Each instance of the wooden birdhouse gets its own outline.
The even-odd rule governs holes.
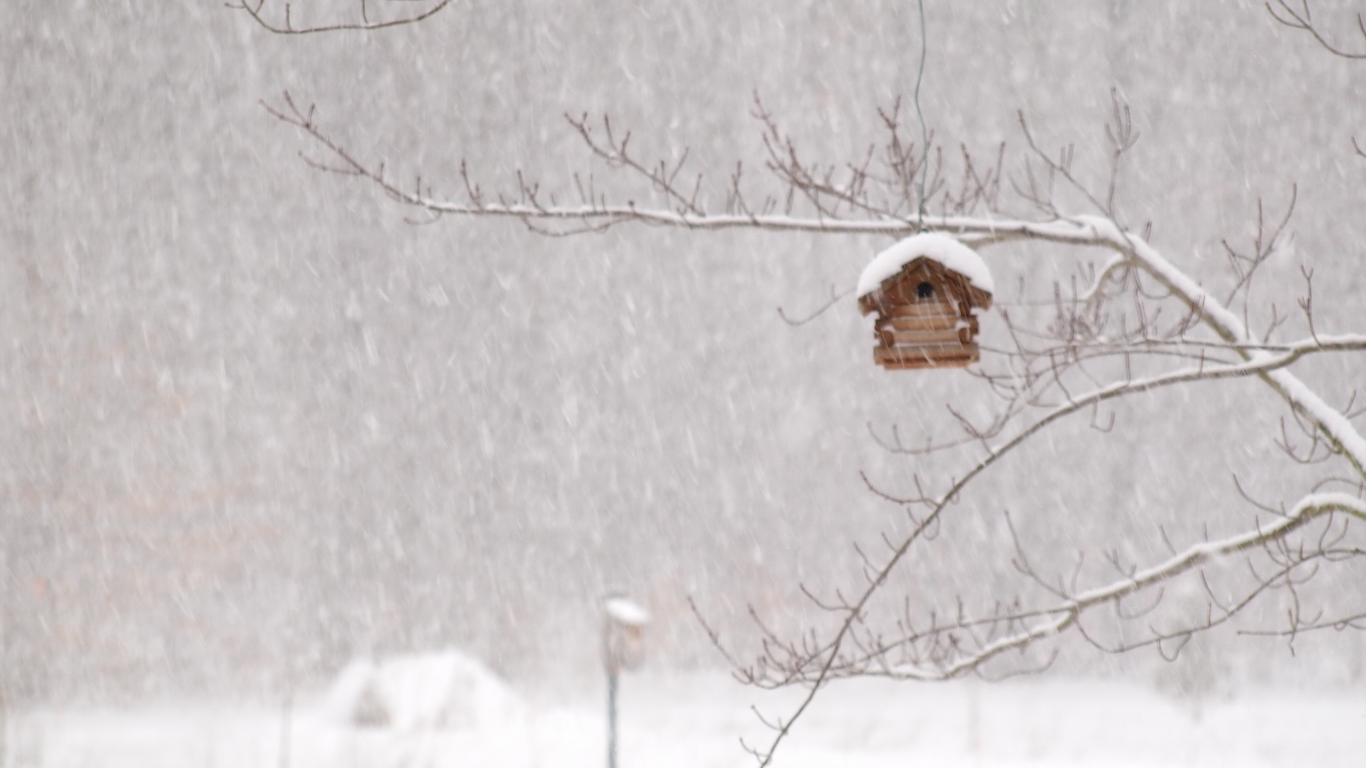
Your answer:
[[[604,662],[611,676],[623,669],[631,669],[638,665],[643,655],[643,633],[650,620],[648,611],[633,600],[621,593],[611,593],[604,599]]]
[[[937,233],[921,233],[905,239],[875,257],[862,273],[858,286],[858,304],[863,315],[876,312],[874,362],[888,370],[965,367],[981,358],[975,338],[979,330],[977,313],[990,308],[994,288],[990,272],[978,254],[951,236]]]

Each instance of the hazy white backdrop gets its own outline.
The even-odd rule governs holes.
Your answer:
[[[488,188],[509,184],[515,171],[563,184],[576,169],[622,187],[589,158],[562,115],[611,115],[644,155],[682,152],[720,188],[738,158],[757,176],[763,149],[751,110],[756,92],[812,158],[855,160],[879,136],[876,109],[912,96],[922,40],[914,2],[811,1],[750,4],[694,0],[464,0],[423,24],[379,33],[275,37],[217,1],[8,2],[0,6],[0,519],[3,634],[0,683],[11,706],[185,695],[267,696],[327,679],[354,656],[458,646],[524,687],[595,680],[598,600],[608,588],[627,589],[654,612],[648,663],[657,669],[721,666],[685,604],[689,595],[739,649],[753,648],[746,605],[783,630],[816,620],[797,587],[853,584],[858,563],[849,545],[897,524],[899,511],[867,492],[859,470],[890,486],[928,469],[885,454],[867,429],[943,427],[958,372],[888,374],[870,363],[871,338],[851,299],[799,329],[784,324],[776,308],[801,315],[853,284],[879,238],[615,229],[604,235],[548,240],[507,221],[442,220],[427,226],[362,183],[313,171],[297,156],[309,143],[261,108],[287,90],[360,155],[455,197],[461,159]],[[1333,331],[1360,331],[1366,276],[1366,162],[1352,156],[1351,135],[1366,136],[1366,64],[1341,60],[1272,21],[1259,1],[929,2],[923,112],[939,143],[989,158],[1006,141],[1008,170],[1018,173],[1019,110],[1047,146],[1075,143],[1082,168],[1100,168],[1112,87],[1129,102],[1142,137],[1120,181],[1120,211],[1192,275],[1219,284],[1223,240],[1249,237],[1259,198],[1278,211],[1299,184],[1293,246],[1277,257],[1262,297],[1293,308],[1302,264],[1315,270],[1318,318]],[[945,561],[914,564],[916,599],[949,601],[963,585],[1010,587],[1008,509],[1033,547],[1068,563],[1078,550],[1118,545],[1158,553],[1157,525],[1189,542],[1207,522],[1245,525],[1253,511],[1233,493],[1233,474],[1266,499],[1294,498],[1305,480],[1273,445],[1282,406],[1249,383],[1136,400],[1117,409],[1117,431],[1104,436],[1079,423],[988,477],[945,528]],[[1366,645],[1358,632],[1303,637],[1297,645],[1220,632],[1169,666],[1151,652],[1116,660],[1068,645],[1055,675],[1123,675],[1176,693],[1262,682],[1360,691]],[[986,251],[1003,303],[1042,294],[1077,262],[1035,245]],[[1335,399],[1366,382],[1366,366],[1359,354],[1299,366]],[[1318,10],[1332,30],[1353,31],[1351,3],[1323,2]],[[1342,581],[1343,606],[1361,603],[1362,582]]]

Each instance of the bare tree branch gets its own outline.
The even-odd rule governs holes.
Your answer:
[[[898,430],[873,438],[893,453],[916,455],[954,451],[967,457],[963,470],[937,486],[913,476],[914,491],[894,493],[863,477],[871,492],[904,509],[912,527],[898,536],[883,536],[884,554],[855,548],[863,579],[855,590],[821,597],[802,587],[811,604],[832,615],[831,632],[785,640],[751,611],[762,640],[755,661],[744,665],[723,648],[739,680],[762,687],[805,686],[805,695],[788,717],[763,720],[774,732],[766,748],[747,747],[765,766],[820,691],[833,680],[862,674],[930,681],[977,673],[1007,652],[1027,650],[1070,629],[1101,651],[1116,653],[1150,646],[1173,658],[1193,635],[1229,622],[1271,590],[1285,590],[1295,606],[1287,623],[1291,634],[1328,625],[1299,594],[1322,566],[1358,559],[1364,552],[1346,543],[1348,522],[1366,521],[1366,504],[1357,495],[1320,490],[1331,483],[1366,492],[1366,442],[1352,422],[1352,406],[1337,411],[1289,370],[1305,356],[1366,351],[1366,335],[1324,332],[1315,321],[1311,275],[1300,303],[1309,337],[1281,342],[1286,316],[1271,306],[1269,323],[1251,310],[1253,278],[1283,241],[1299,190],[1292,189],[1284,214],[1268,218],[1259,202],[1251,249],[1224,244],[1233,287],[1222,302],[1148,243],[1149,225],[1136,232],[1118,223],[1116,198],[1123,158],[1139,137],[1128,108],[1114,93],[1107,179],[1094,191],[1083,182],[1070,146],[1050,155],[1037,143],[1022,115],[1020,122],[1030,156],[1014,188],[1040,219],[1004,213],[998,206],[1001,161],[981,171],[964,148],[961,180],[950,190],[941,169],[942,156],[901,140],[896,108],[880,113],[886,140],[845,165],[810,164],[756,96],[755,104],[770,182],[778,189],[760,202],[746,198],[745,168],[737,162],[723,189],[724,207],[709,208],[701,175],[683,174],[689,153],[651,162],[634,153],[630,137],[606,119],[591,128],[587,118],[566,117],[594,159],[646,189],[646,197],[607,197],[590,173],[573,176],[578,204],[567,205],[518,172],[512,193],[490,194],[461,167],[462,200],[441,199],[419,181],[410,187],[390,179],[383,165],[365,163],[319,127],[313,108],[302,109],[286,92],[282,106],[265,106],[272,116],[305,132],[322,157],[305,159],[320,170],[366,179],[396,201],[431,214],[513,218],[540,234],[564,236],[633,223],[693,230],[743,229],[904,236],[923,229],[948,233],[977,248],[1020,241],[1105,249],[1112,254],[1099,265],[1053,285],[1052,301],[1027,303],[1021,312],[1000,311],[1007,337],[968,372],[997,400],[987,412],[946,407],[962,436],[904,441]],[[1040,607],[999,598],[989,611],[974,614],[961,599],[950,610],[873,617],[893,573],[910,561],[913,548],[939,536],[945,514],[991,467],[1077,412],[1088,414],[1092,429],[1115,429],[1108,401],[1177,386],[1242,378],[1260,379],[1288,406],[1290,420],[1277,441],[1292,460],[1336,465],[1285,515],[1249,531],[1178,550],[1160,530],[1172,557],[1147,568],[1116,550],[1101,552],[1120,578],[1080,592],[1083,556],[1066,575],[1040,572],[1016,538],[1017,581],[1046,598]],[[1198,581],[1204,615],[1167,626],[1157,622],[1173,580]],[[1108,641],[1092,616],[1103,606],[1113,607],[1115,622],[1153,620],[1138,640]],[[1244,556],[1248,582],[1224,595],[1211,580],[1211,569],[1233,556]],[[1097,213],[1067,216],[1053,196],[1059,184],[1080,194]],[[939,208],[922,221],[917,179],[924,179]],[[829,299],[803,320],[780,316],[792,326],[811,321],[846,296],[832,290]],[[1048,666],[1036,656],[1018,663],[1016,671]],[[714,645],[721,637],[703,622]],[[1357,628],[1357,616],[1337,622]]]
[[[292,3],[284,3],[283,22],[273,22],[267,19],[263,13],[267,0],[259,0],[253,5],[251,0],[240,0],[235,3],[225,3],[226,7],[246,12],[259,26],[275,34],[288,35],[299,35],[343,31],[372,31],[419,23],[434,16],[450,5],[453,0],[387,0],[387,2],[419,3],[436,1],[435,5],[415,15],[376,21],[370,21],[367,0],[359,0],[361,21],[301,27],[295,27],[292,17]]]
[[[1336,512],[1345,513],[1366,522],[1366,502],[1345,494],[1324,494],[1307,496],[1285,517],[1267,526],[1233,537],[1192,547],[1163,563],[1136,573],[1132,577],[1074,596],[1058,606],[1039,612],[1055,614],[1056,618],[1035,625],[1022,632],[998,640],[944,668],[929,670],[913,666],[894,669],[890,676],[925,680],[948,679],[974,669],[1007,651],[1017,649],[1038,640],[1056,636],[1076,623],[1084,612],[1159,584],[1214,560],[1279,540],[1316,518]]]
[[[1285,0],[1276,0],[1274,5],[1270,2],[1264,3],[1271,16],[1279,23],[1290,28],[1308,32],[1325,49],[1335,55],[1349,59],[1366,59],[1366,51],[1350,51],[1334,44],[1323,34],[1313,21],[1308,0],[1302,0],[1298,8]],[[1366,44],[1366,21],[1361,13],[1356,14],[1357,29],[1361,36],[1363,44]]]

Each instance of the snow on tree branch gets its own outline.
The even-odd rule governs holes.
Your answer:
[[[914,218],[897,212],[909,207],[893,200],[882,205],[871,201],[867,174],[858,186],[859,210],[875,218],[857,219],[843,218],[837,209],[824,205],[822,194],[834,194],[828,183],[815,181],[812,172],[789,165],[774,169],[777,174],[815,201],[816,217],[793,215],[791,205],[780,205],[778,196],[766,197],[762,204],[750,205],[741,186],[741,172],[732,174],[723,213],[711,212],[699,196],[699,179],[684,187],[677,182],[687,154],[675,164],[642,162],[630,152],[630,133],[614,134],[610,120],[604,119],[604,140],[600,142],[584,118],[565,117],[568,123],[582,136],[591,153],[615,168],[624,169],[648,181],[651,191],[662,195],[666,205],[649,206],[636,201],[612,202],[577,175],[574,181],[578,202],[565,204],[552,193],[542,193],[541,185],[518,176],[516,192],[490,195],[462,169],[465,202],[440,199],[419,178],[410,189],[387,177],[385,167],[366,164],[337,142],[317,123],[315,107],[300,108],[286,91],[281,108],[263,102],[263,107],[275,118],[303,130],[329,156],[327,160],[304,159],[312,166],[323,171],[360,177],[374,183],[396,202],[422,209],[437,216],[448,215],[515,218],[542,234],[559,236],[603,231],[617,224],[634,223],[699,230],[746,229],[902,236],[914,233],[919,228]],[[979,191],[986,183],[974,171],[966,176],[962,196],[943,195],[943,209],[970,209],[985,200],[987,192]],[[944,230],[955,230],[958,217],[943,215],[925,223]]]
[[[929,668],[916,664],[893,667],[886,676],[924,680],[948,679],[973,670],[1005,652],[1019,648],[1038,640],[1058,635],[1079,621],[1084,612],[1100,606],[1110,604],[1216,560],[1277,541],[1319,517],[1336,513],[1347,514],[1366,523],[1366,501],[1340,492],[1307,495],[1285,516],[1265,526],[1217,541],[1196,545],[1158,565],[1139,571],[1128,578],[1074,595],[1058,606],[1031,612],[1030,616],[1051,614],[1057,617],[994,641],[946,665]],[[1310,557],[1303,557],[1300,562],[1307,562]]]

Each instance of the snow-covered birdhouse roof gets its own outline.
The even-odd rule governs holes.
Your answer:
[[[604,602],[604,608],[609,617],[618,624],[629,627],[642,627],[649,623],[650,617],[645,608],[630,598],[623,595],[609,595]]]
[[[985,263],[977,253],[953,237],[942,233],[923,232],[904,239],[878,254],[861,273],[857,288],[857,299],[864,314],[871,312],[877,302],[870,300],[887,281],[900,275],[910,266],[922,260],[929,261],[961,277],[969,288],[973,306],[989,307],[994,289],[992,276]]]

